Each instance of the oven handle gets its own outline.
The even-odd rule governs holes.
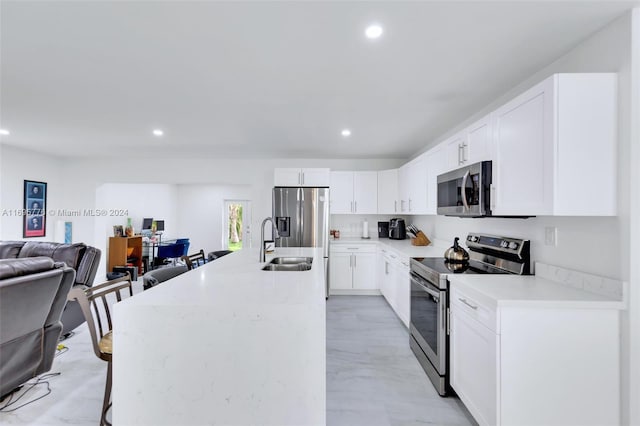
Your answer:
[[[465,211],[469,211],[469,208],[468,201],[466,197],[466,187],[467,179],[469,178],[470,174],[470,170],[467,170],[463,177],[461,187],[462,185],[461,190],[462,200],[465,210]]]
[[[420,286],[422,289],[435,298],[439,300],[440,296],[439,292],[430,289],[426,286],[420,282],[414,277],[412,276],[410,281]]]

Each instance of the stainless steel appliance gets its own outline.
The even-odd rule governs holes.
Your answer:
[[[423,368],[441,396],[444,396],[450,392],[449,381],[449,299],[448,295],[449,285],[448,274],[509,274],[528,275],[530,271],[530,244],[529,240],[484,235],[470,233],[465,240],[469,251],[469,261],[464,263],[447,261],[444,257],[432,258],[412,258],[410,263],[411,277],[410,334],[410,346]]]
[[[278,236],[275,241],[276,247],[323,247],[326,288],[326,294],[328,298],[328,265],[329,243],[329,188],[325,187],[273,187],[273,215]]]
[[[479,217],[492,215],[491,206],[492,161],[483,161],[448,172],[437,177],[437,215]]]
[[[387,221],[380,221],[382,222],[378,222],[378,237],[381,238],[389,238],[389,222]]]
[[[396,239],[400,240],[402,239],[406,239],[406,227],[404,219],[396,218],[391,218],[389,224],[389,239]]]

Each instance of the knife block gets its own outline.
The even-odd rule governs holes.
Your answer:
[[[431,242],[422,231],[419,231],[416,236],[416,238],[412,239],[411,244],[415,246],[427,246],[432,243]]]

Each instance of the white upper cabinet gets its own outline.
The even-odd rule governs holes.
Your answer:
[[[400,209],[397,213],[412,214],[427,214],[427,158],[425,153],[400,168],[398,174],[398,184],[400,199]]]
[[[463,166],[492,159],[492,151],[491,147],[492,137],[492,125],[491,116],[487,115],[462,131],[443,142],[447,155],[446,161],[447,167],[443,172],[453,170]]]
[[[493,159],[492,139],[492,124],[491,115],[487,115],[470,126],[466,130],[466,142],[462,154],[462,158],[465,164],[471,164],[483,161],[488,161]]]
[[[493,145],[492,210],[494,215],[543,215],[604,216],[616,214],[616,172],[617,76],[613,73],[595,73],[591,74],[555,74],[493,112]]]
[[[390,169],[392,170],[378,171],[378,203],[377,214],[396,214],[400,212],[399,207],[398,178],[398,169]]]
[[[362,171],[360,172],[354,172],[354,213],[361,214],[377,214],[377,171]]]
[[[398,192],[399,200],[398,213],[402,213],[404,214],[408,213],[409,186],[410,177],[409,176],[409,172],[410,164],[406,163],[398,169]]]
[[[353,187],[354,177],[353,172],[345,171],[332,171],[330,174],[330,214],[349,214],[353,213]]]
[[[313,187],[330,186],[330,168],[276,168],[274,171],[274,186],[298,186]]]
[[[447,158],[448,152],[445,146],[440,145],[427,152],[426,157],[427,181],[427,201],[425,214],[433,215],[437,215],[437,175],[447,172]]]
[[[447,167],[447,171],[456,169],[464,164],[462,151],[465,147],[466,141],[465,134],[464,132],[460,132],[455,135],[444,142],[445,147],[447,155],[446,161]]]
[[[336,171],[330,173],[330,198],[331,196],[330,210],[331,214],[377,214],[377,194],[378,190],[377,175],[377,171],[359,171],[355,172],[347,171]]]

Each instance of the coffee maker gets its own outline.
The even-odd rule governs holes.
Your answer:
[[[404,219],[398,218],[392,218],[389,222],[389,239],[395,239],[399,240],[406,239],[406,228]]]
[[[378,222],[378,237],[381,238],[389,238],[389,222],[387,221],[381,221],[383,222]]]

